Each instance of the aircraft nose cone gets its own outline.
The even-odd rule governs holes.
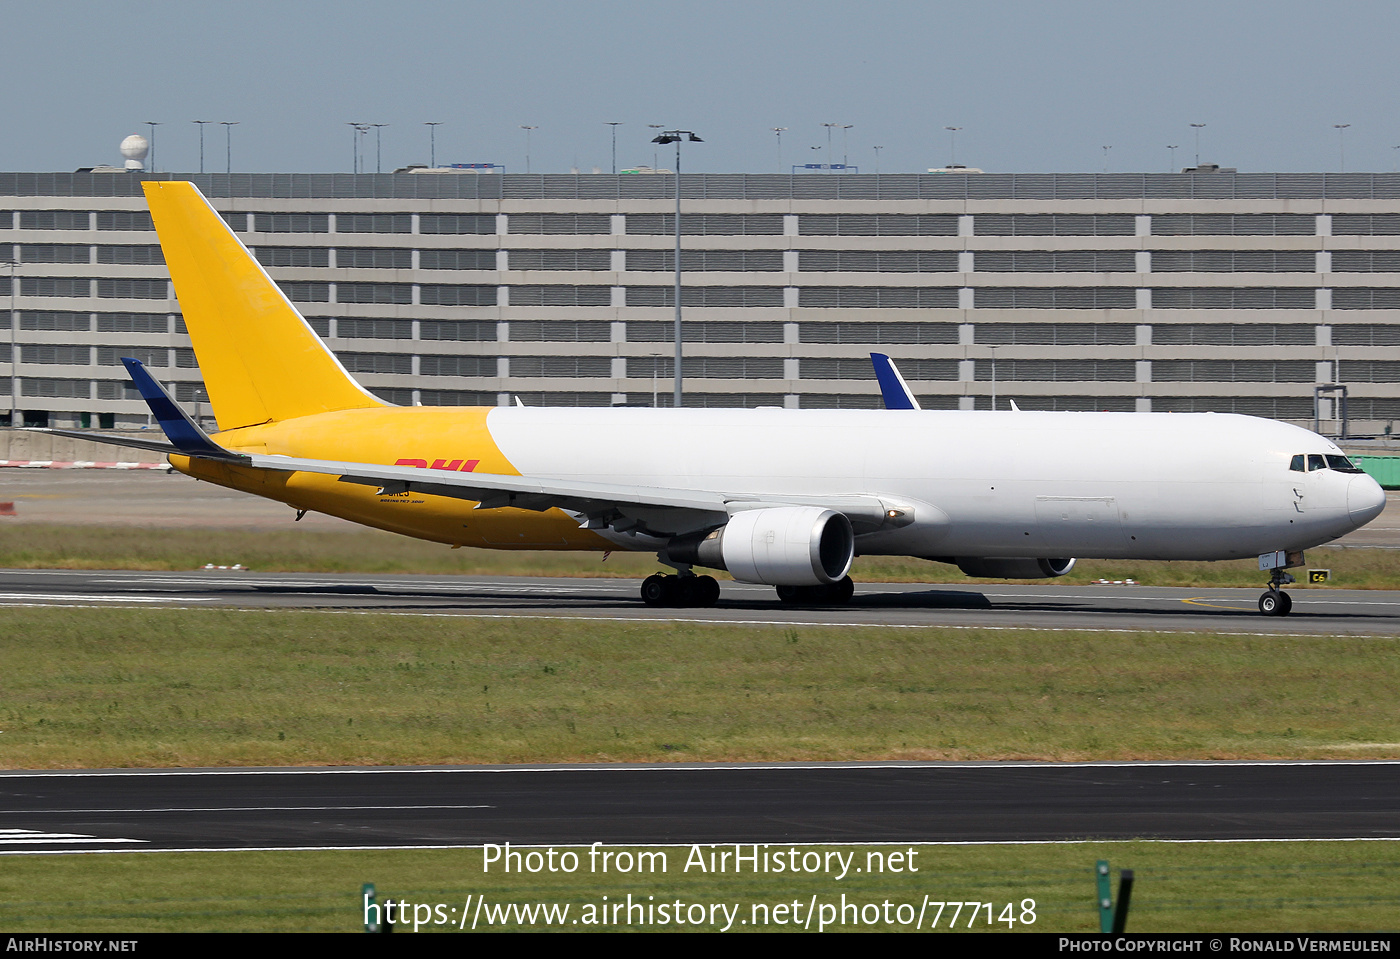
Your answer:
[[[1379,516],[1386,506],[1386,493],[1371,476],[1354,476],[1349,483],[1347,495],[1348,510],[1353,521],[1360,525],[1364,525]]]

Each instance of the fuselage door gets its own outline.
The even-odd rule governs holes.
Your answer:
[[[1070,555],[1101,550],[1113,551],[1120,550],[1126,545],[1118,505],[1114,496],[1088,497],[1042,495],[1036,497],[1035,509],[1038,529],[1046,546]]]

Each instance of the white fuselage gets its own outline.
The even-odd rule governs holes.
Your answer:
[[[860,553],[924,556],[1079,557],[1217,560],[1314,547],[1373,520],[1384,506],[1384,495],[1372,477],[1326,469],[1306,473],[1289,470],[1295,454],[1341,454],[1334,443],[1308,430],[1274,421],[1231,414],[1016,412],[707,410],[501,408],[490,411],[487,427],[502,452],[522,474],[740,494],[821,496],[864,494],[912,510],[912,524],[859,537]]]

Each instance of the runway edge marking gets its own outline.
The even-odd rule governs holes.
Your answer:
[[[909,624],[772,620],[707,619],[690,617],[622,617],[564,616],[545,614],[494,614],[476,613],[406,612],[389,609],[332,609],[320,607],[278,607],[149,605],[145,606],[91,605],[79,603],[29,603],[0,601],[0,608],[128,609],[281,614],[314,612],[335,615],[366,616],[373,615],[426,618],[506,619],[594,622],[613,622],[638,625],[674,623],[720,626],[899,629],[907,630],[1024,631],[1051,633],[1090,633],[1156,635],[1201,635],[1270,638],[1354,639],[1394,641],[1400,636],[1383,634],[1320,632],[1264,632],[1212,629],[1150,629],[1090,627],[1057,627],[1021,625]]]
[[[1182,839],[1117,839],[941,841],[904,840],[878,841],[841,841],[761,843],[707,840],[698,844],[712,846],[753,845],[807,847],[818,846],[941,846],[952,847],[1141,844],[1242,844],[1249,843],[1400,842],[1400,836],[1392,837]],[[200,847],[165,849],[21,850],[0,850],[0,857],[11,855],[68,855],[185,853],[399,851],[464,850],[481,848],[485,843],[438,845],[306,846],[289,847],[268,846],[252,847]],[[511,843],[512,848],[529,849],[588,849],[590,843],[547,843],[521,844]],[[670,842],[661,843],[634,842],[602,844],[606,847],[687,848],[697,843]]]
[[[0,770],[0,778],[91,778],[114,777],[308,775],[477,774],[564,772],[698,772],[880,770],[892,769],[953,771],[1023,769],[1059,770],[1109,768],[1203,768],[1268,766],[1400,766],[1400,759],[1340,759],[1336,760],[1171,760],[1066,762],[1034,761],[1002,762],[990,760],[932,762],[906,761],[757,763],[556,764],[469,766],[367,767],[206,768],[200,769],[160,768],[105,770]]]

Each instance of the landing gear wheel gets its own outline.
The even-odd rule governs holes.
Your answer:
[[[720,595],[720,587],[716,580],[709,576],[654,574],[645,579],[640,590],[641,599],[650,607],[706,607],[715,605]]]
[[[847,605],[853,597],[854,587],[852,579],[847,575],[841,580],[827,587],[829,602],[833,605]]]
[[[641,598],[647,606],[661,606],[666,604],[668,590],[666,581],[671,578],[660,574],[654,574],[644,580],[640,590]]]
[[[776,587],[778,599],[784,604],[827,605],[844,605],[850,601],[854,591],[854,584],[848,576],[835,583],[811,586],[780,585]]]
[[[699,594],[698,577],[691,575],[675,577],[668,577],[674,584],[673,596],[670,604],[679,607],[691,607],[699,605]]]
[[[705,607],[712,607],[716,604],[720,596],[720,586],[716,579],[707,575],[696,577],[695,593],[697,605]]]
[[[1291,612],[1292,604],[1291,596],[1282,591],[1270,590],[1261,595],[1258,604],[1260,613],[1264,615],[1281,616],[1287,615]]]

